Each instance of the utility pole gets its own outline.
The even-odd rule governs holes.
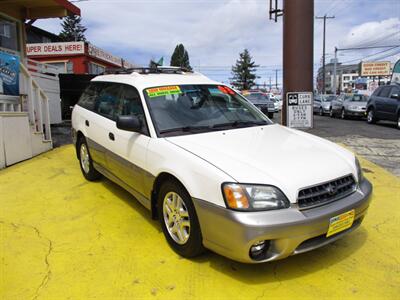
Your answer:
[[[323,57],[322,55],[323,60],[322,65],[323,63],[323,82],[322,93],[325,94],[325,83],[326,79],[325,66],[325,59],[326,53],[325,55],[326,33],[326,19],[333,19],[336,17],[334,16],[330,16],[330,17],[325,14],[323,17],[316,17],[316,19],[323,19]]]
[[[283,93],[285,99],[288,92],[313,92],[313,44],[314,10],[314,0],[285,0],[283,3]],[[287,101],[283,98],[282,117],[282,124],[287,126],[286,105]]]
[[[269,78],[269,92],[270,92],[272,87],[271,76]]]
[[[275,85],[277,91],[278,88],[278,69],[276,69],[275,72]]]

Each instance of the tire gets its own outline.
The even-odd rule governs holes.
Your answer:
[[[347,119],[346,112],[345,114],[345,110],[346,109],[342,108],[341,113],[341,119]]]
[[[367,123],[372,124],[376,123],[377,120],[375,116],[375,112],[373,108],[372,108],[368,110],[367,115]]]
[[[400,129],[400,113],[398,114],[397,123],[397,129]]]
[[[274,113],[272,112],[268,112],[268,116],[267,114],[268,118],[272,119],[274,115]]]
[[[320,107],[319,110],[319,116],[323,116],[324,115],[322,107]]]
[[[80,137],[77,143],[77,152],[81,170],[83,175],[86,179],[90,181],[94,181],[100,178],[101,178],[101,174],[94,168],[92,159],[90,155],[89,149],[87,145],[87,143],[84,137]]]
[[[329,112],[329,116],[332,118],[334,118],[334,114],[332,108],[330,108]]]
[[[166,181],[161,187],[157,199],[157,210],[162,229],[165,237],[168,243],[175,252],[183,257],[190,258],[198,256],[204,252],[204,248],[202,242],[202,235],[196,212],[190,196],[184,187],[176,181]]]

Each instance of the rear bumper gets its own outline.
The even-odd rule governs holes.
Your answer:
[[[257,263],[281,259],[296,254],[312,250],[336,240],[360,225],[367,211],[373,186],[365,179],[360,185],[356,192],[344,198],[320,207],[301,211],[295,207],[275,211],[257,212],[240,212],[227,209],[199,199],[193,199],[198,216],[202,232],[204,246],[222,255],[240,262],[251,263]],[[330,218],[355,208],[355,218],[351,228],[327,238],[325,236],[328,230]],[[263,240],[269,241],[270,245],[263,260],[253,260],[249,254],[250,249],[253,244]]]

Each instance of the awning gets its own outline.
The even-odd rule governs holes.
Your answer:
[[[68,15],[80,15],[80,9],[66,0],[0,0],[0,12],[4,13],[20,20],[35,19],[53,18],[60,17],[64,17]]]

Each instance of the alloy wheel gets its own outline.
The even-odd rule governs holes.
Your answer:
[[[188,240],[190,235],[190,219],[188,210],[183,200],[176,192],[170,192],[165,195],[163,202],[163,212],[164,222],[166,226],[168,232],[172,239],[177,243],[181,245],[185,244]]]
[[[323,116],[323,110],[321,107],[319,110],[319,115],[322,116]]]
[[[370,110],[367,115],[367,121],[370,123],[374,122],[373,121],[374,115],[373,110]]]
[[[84,143],[82,143],[80,149],[80,160],[82,168],[83,169],[85,173],[89,173],[90,169],[90,160],[89,153],[87,147]]]

